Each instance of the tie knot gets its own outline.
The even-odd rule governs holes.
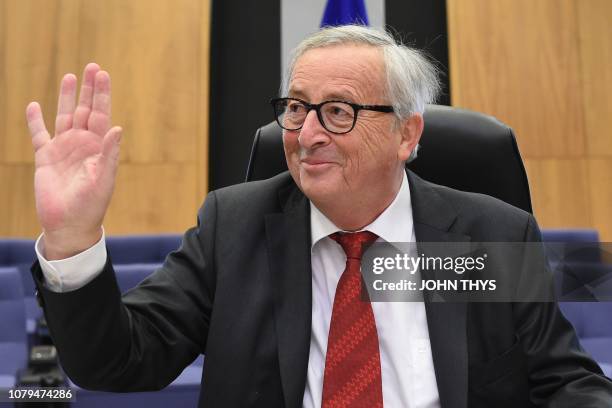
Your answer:
[[[342,246],[347,258],[352,258],[360,260],[364,251],[379,237],[375,234],[368,231],[360,231],[362,232],[348,233],[337,232],[330,235],[331,240],[332,239]]]

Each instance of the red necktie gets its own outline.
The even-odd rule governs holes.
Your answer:
[[[323,387],[322,408],[355,407],[383,407],[381,371],[378,337],[372,308],[369,298],[365,301],[360,299],[362,278],[361,273],[361,257],[366,248],[376,240],[377,236],[370,232],[364,231],[356,233],[335,233],[329,236],[341,245],[347,256],[346,266],[336,288],[327,346]]]

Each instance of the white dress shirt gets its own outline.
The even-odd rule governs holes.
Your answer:
[[[384,406],[388,408],[439,408],[439,398],[431,351],[425,308],[423,302],[372,302],[379,340],[383,398]],[[310,217],[312,238],[312,327],[307,379],[302,407],[321,407],[324,369],[328,335],[336,286],[345,267],[346,256],[342,248],[328,236],[340,230],[311,203]],[[102,271],[107,257],[104,234],[101,240],[86,251],[64,260],[48,261],[44,258],[44,246],[40,236],[36,243],[36,250],[47,287],[54,292],[65,292],[78,289],[91,281]],[[391,205],[373,222],[363,229],[379,235],[378,242],[415,242],[410,193],[405,173],[400,190]]]
[[[439,408],[439,398],[432,357],[425,308],[423,302],[372,302],[373,313],[375,318],[379,341],[381,366],[383,404],[388,408]],[[329,329],[336,287],[346,263],[346,256],[341,246],[331,239],[329,235],[340,230],[311,203],[310,210],[312,245],[311,249],[312,273],[312,326],[307,379],[303,403],[303,408],[321,407],[325,360]],[[406,174],[397,196],[388,208],[374,222],[362,229],[375,233],[379,237],[377,242],[415,242],[410,192]]]
[[[66,292],[78,289],[84,286],[101,273],[106,262],[107,256],[105,241],[105,234],[103,229],[102,237],[98,242],[88,249],[72,257],[60,260],[48,261],[44,256],[44,241],[40,235],[35,244],[35,248],[38,260],[39,260],[47,288],[55,292]]]

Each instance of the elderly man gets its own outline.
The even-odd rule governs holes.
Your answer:
[[[289,171],[268,180],[238,185],[211,192],[199,214],[197,226],[186,232],[180,249],[170,254],[163,266],[139,286],[122,297],[118,290],[109,254],[105,251],[102,221],[111,198],[117,166],[121,128],[110,127],[110,76],[93,63],[86,67],[79,102],[75,108],[76,78],[68,74],[62,81],[54,139],[46,132],[38,104],[28,106],[27,115],[36,157],[35,183],[38,215],[44,231],[37,244],[39,260],[32,271],[64,369],[82,387],[113,391],[157,390],[169,384],[198,354],[206,354],[200,406],[323,407],[447,407],[611,406],[612,386],[596,365],[579,347],[574,332],[553,303],[488,303],[371,302],[359,298],[361,249],[373,242],[516,241],[540,240],[534,217],[490,197],[461,192],[430,184],[404,168],[422,133],[424,105],[434,100],[438,85],[435,69],[419,52],[396,43],[387,33],[353,25],[319,30],[298,47],[283,86],[283,97],[272,101],[283,138]]]

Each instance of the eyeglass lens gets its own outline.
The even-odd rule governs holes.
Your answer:
[[[328,130],[332,132],[347,132],[352,128],[354,121],[354,110],[352,106],[346,103],[340,102],[325,102],[320,107],[320,118],[323,122],[322,125]],[[279,101],[276,106],[276,112],[278,121],[281,126],[288,130],[296,130],[302,127],[309,110],[305,104],[297,100],[288,99]]]

